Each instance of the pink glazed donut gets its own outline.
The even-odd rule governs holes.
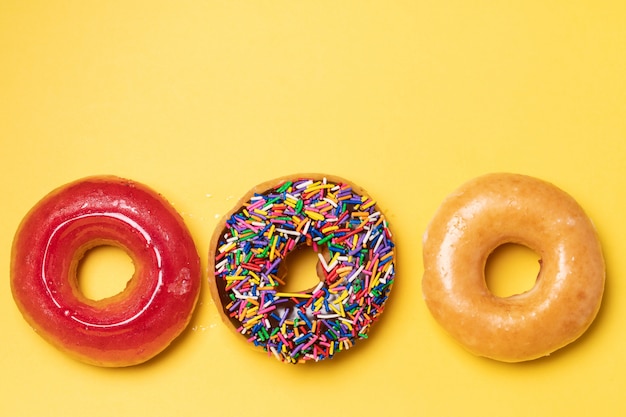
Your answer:
[[[145,362],[166,348],[187,326],[199,295],[201,276],[199,257],[193,241],[180,216],[164,198],[144,185],[120,178],[107,176],[87,178],[62,186],[46,196],[31,209],[19,226],[13,243],[11,261],[11,286],[14,299],[27,322],[48,342],[78,359],[91,364],[110,367],[128,366]],[[135,271],[125,290],[114,296],[99,300],[88,299],[80,291],[77,278],[77,268],[86,251],[99,245],[112,245],[124,249],[134,262]]]

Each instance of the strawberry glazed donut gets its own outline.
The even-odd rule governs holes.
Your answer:
[[[280,178],[257,186],[244,196],[232,211],[219,222],[210,247],[210,286],[213,298],[220,308],[224,321],[256,346],[285,363],[297,363],[322,360],[353,346],[357,340],[367,338],[371,326],[382,313],[395,276],[395,249],[385,217],[372,199],[363,189],[340,178],[312,174]],[[320,282],[309,290],[286,292],[281,287],[289,277],[284,261],[294,250],[309,246],[315,251],[319,259],[316,270]]]
[[[423,241],[424,273],[422,284],[425,301],[433,316],[461,345],[474,354],[506,362],[518,362],[542,357],[574,341],[587,330],[599,310],[604,289],[605,265],[597,233],[591,221],[573,198],[553,185],[534,178],[513,174],[490,174],[473,180],[462,186],[444,201],[427,228]],[[526,292],[506,297],[498,297],[491,293],[485,282],[485,266],[491,251],[506,243],[517,243],[534,250],[540,257],[540,271],[534,286]]]
[[[11,286],[14,299],[27,322],[48,342],[79,360],[95,365],[113,367],[135,365],[146,361],[165,349],[186,327],[198,299],[201,279],[199,257],[193,241],[181,218],[165,199],[144,185],[116,177],[92,177],[73,182],[54,190],[33,207],[20,224],[13,243],[11,261]],[[100,245],[112,245],[123,249],[133,260],[135,271],[125,290],[114,296],[98,300],[89,299],[82,294],[78,285],[77,271],[80,260],[88,250]]]

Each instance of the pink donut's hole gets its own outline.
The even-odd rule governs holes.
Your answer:
[[[485,268],[485,278],[487,287],[495,296],[502,297],[508,297],[526,292],[533,288],[536,282],[540,269],[540,257],[535,251],[524,245],[512,243],[506,243],[496,248],[488,257]]]
[[[102,300],[117,295],[125,290],[135,271],[135,267],[131,258],[125,250],[116,246],[110,245],[100,245],[88,250],[84,255],[78,265],[77,272],[77,279],[79,291],[87,298],[96,301]]]
[[[282,263],[279,272],[279,276],[284,282],[280,287],[280,292],[307,292],[315,288],[319,283],[321,279],[318,252],[314,251],[312,247],[307,245],[300,245],[290,252]]]

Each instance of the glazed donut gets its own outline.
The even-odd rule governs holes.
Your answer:
[[[210,281],[212,296],[220,308],[224,321],[230,324],[250,342],[283,362],[298,363],[334,357],[335,353],[352,347],[358,339],[367,338],[370,327],[382,313],[395,278],[395,249],[387,222],[374,200],[361,188],[337,177],[311,174],[276,179],[256,186],[219,222],[210,247],[210,271],[215,272]],[[293,250],[308,246],[318,254],[317,275],[321,281],[310,290],[286,293],[281,288],[287,277],[285,260]]]
[[[483,176],[466,183],[443,202],[425,232],[423,243],[424,274],[422,283],[425,302],[437,322],[468,350],[474,354],[506,362],[518,362],[545,356],[570,343],[583,334],[593,321],[599,309],[604,289],[605,267],[601,247],[593,224],[574,199],[553,185],[527,176],[503,173]],[[533,287],[526,292],[506,297],[497,297],[490,292],[485,281],[485,266],[491,251],[506,243],[517,243],[534,250],[540,257],[540,271]]]
[[[110,367],[135,365],[146,361],[165,349],[187,326],[199,295],[201,279],[199,257],[193,241],[181,218],[165,199],[144,185],[120,178],[107,176],[86,178],[60,187],[46,196],[31,209],[19,226],[13,243],[11,261],[11,286],[14,299],[27,322],[48,342],[78,359],[91,364]],[[89,299],[82,294],[78,285],[77,270],[80,260],[88,250],[100,245],[113,245],[125,250],[134,262],[135,271],[125,290],[113,296],[99,300]]]

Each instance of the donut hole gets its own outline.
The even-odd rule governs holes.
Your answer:
[[[124,291],[134,274],[135,270],[133,262],[131,258],[125,250],[119,247],[111,245],[100,245],[86,251],[77,268],[77,278],[78,288],[84,297],[96,301],[102,300],[116,295]]]
[[[279,288],[281,292],[306,292],[318,285],[320,281],[318,252],[314,251],[312,247],[305,245],[295,247],[297,248],[290,252],[282,263],[279,275],[284,282]]]
[[[485,278],[488,289],[496,296],[504,298],[523,293],[533,288],[536,282],[540,269],[540,257],[535,251],[524,245],[512,243],[506,243],[496,248],[488,257],[485,268]]]

